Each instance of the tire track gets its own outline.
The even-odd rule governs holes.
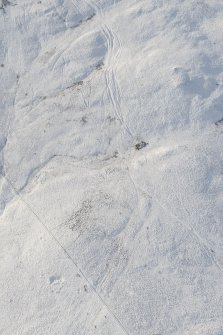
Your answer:
[[[121,93],[116,74],[115,67],[117,63],[120,52],[120,48],[121,44],[118,38],[106,24],[102,24],[102,31],[106,39],[108,48],[108,52],[107,67],[105,71],[105,79],[107,96],[111,102],[113,110],[114,115],[120,122],[127,133],[132,137],[134,137],[130,129],[123,118],[122,109]],[[114,50],[117,44],[117,51]]]
[[[102,102],[105,106],[104,98],[106,95],[111,103],[114,116],[120,123],[124,129],[127,134],[132,138],[135,138],[131,130],[126,123],[123,116],[122,111],[124,107],[122,103],[121,95],[121,90],[119,86],[115,68],[118,62],[118,57],[120,54],[121,42],[117,35],[107,24],[103,23],[104,19],[104,15],[100,1],[97,2],[89,0],[85,0],[86,5],[92,9],[94,13],[98,13],[98,14],[101,19],[101,31],[105,38],[107,45],[108,52],[107,59],[107,63],[105,66],[104,74],[105,76],[105,83],[106,87],[104,92],[102,96]],[[79,13],[81,10],[79,6]]]
[[[105,23],[103,23],[104,19],[104,14],[99,0],[99,6],[95,1],[90,1],[89,4],[99,16],[102,22],[101,25],[101,30],[106,40],[108,51],[107,62],[105,70],[105,84],[106,86],[105,91],[108,98],[112,105],[113,113],[116,119],[119,120],[122,126],[128,135],[133,138],[133,134],[131,130],[126,123],[123,116],[122,111],[124,107],[122,104],[121,94],[121,90],[119,86],[117,77],[116,72],[116,67],[118,62],[118,58],[120,54],[121,46],[121,42],[116,33]]]

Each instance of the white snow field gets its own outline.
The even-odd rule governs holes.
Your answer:
[[[0,0],[0,186],[0,335],[223,335],[223,0]]]

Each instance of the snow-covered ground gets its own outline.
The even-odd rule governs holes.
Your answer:
[[[223,335],[223,74],[223,2],[218,0],[21,0],[2,0],[0,12],[0,215],[0,335],[10,335]]]

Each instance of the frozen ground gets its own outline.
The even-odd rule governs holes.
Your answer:
[[[223,69],[223,2],[218,0],[25,0],[1,0],[0,19],[0,96],[0,186],[0,335],[223,335]]]

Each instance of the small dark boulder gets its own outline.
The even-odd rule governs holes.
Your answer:
[[[135,149],[137,150],[141,150],[142,149],[148,145],[149,144],[143,141],[142,141],[140,142],[135,145]]]
[[[217,126],[223,123],[223,118],[215,122],[215,126],[216,124]]]

